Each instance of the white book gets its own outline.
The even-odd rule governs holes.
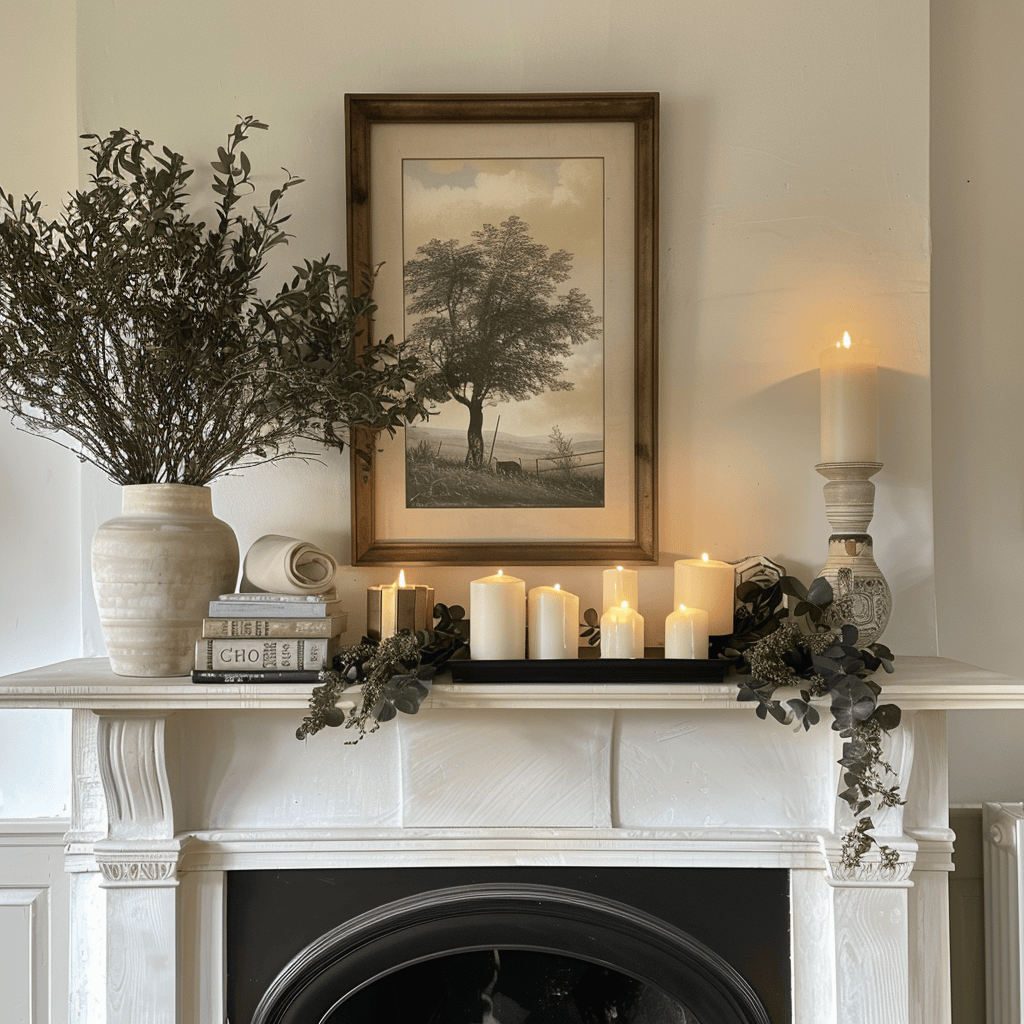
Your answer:
[[[219,595],[219,600],[237,602],[253,602],[257,603],[270,601],[275,602],[298,603],[326,603],[338,601],[337,591],[333,590],[323,594],[309,595],[283,594],[268,592],[241,592]]]
[[[333,652],[330,639],[322,638],[224,638],[207,638],[196,641],[195,669],[205,671],[308,670],[324,668]]]
[[[341,602],[277,601],[250,602],[231,600],[212,600],[209,605],[209,617],[218,618],[242,618],[256,615],[261,618],[321,618],[337,616],[343,613]]]

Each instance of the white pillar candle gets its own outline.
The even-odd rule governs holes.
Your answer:
[[[735,588],[734,567],[728,563],[711,559],[705,553],[701,559],[685,559],[674,562],[674,608],[684,604],[688,607],[706,609],[709,619],[709,631],[712,636],[728,635],[732,633],[735,607]]]
[[[524,580],[505,575],[500,570],[496,575],[472,581],[470,585],[470,624],[471,634],[470,651],[473,660],[520,660],[525,657],[526,617],[526,597]]]
[[[579,615],[579,597],[562,590],[558,584],[554,586],[544,586],[533,588],[528,593],[528,641],[529,659],[578,659]]]
[[[706,610],[680,605],[678,609],[669,614],[666,621],[665,659],[707,659],[709,652],[709,618]]]
[[[822,463],[850,462],[876,462],[878,433],[877,412],[877,375],[878,349],[862,344],[852,345],[848,331],[842,341],[822,351],[820,359],[821,445],[820,458]]]
[[[644,658],[644,618],[624,602],[620,606],[609,609],[601,618],[601,658],[623,658],[627,659]]]
[[[639,605],[638,596],[638,574],[636,570],[628,570],[618,565],[615,569],[604,570],[602,575],[603,589],[602,613],[607,611],[611,608],[619,608],[625,601],[632,609],[638,609]]]

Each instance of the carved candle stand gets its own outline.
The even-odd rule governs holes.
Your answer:
[[[829,481],[824,485],[825,511],[833,531],[829,539],[829,556],[818,576],[827,579],[833,588],[834,600],[826,615],[826,620],[833,628],[851,622],[858,630],[858,643],[864,647],[880,638],[888,622],[892,606],[891,591],[873,556],[873,541],[867,530],[873,516],[875,487],[870,478],[883,467],[876,462],[821,463],[814,468]]]

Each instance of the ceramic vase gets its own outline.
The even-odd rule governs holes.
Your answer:
[[[213,516],[211,492],[207,487],[168,483],[124,486],[121,514],[98,527],[91,547],[94,592],[112,670],[118,675],[154,677],[187,675],[194,666],[195,647],[210,600],[235,589],[239,566],[239,548],[232,528]]]

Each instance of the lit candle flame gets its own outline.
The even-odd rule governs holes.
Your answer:
[[[680,612],[682,612],[686,610],[686,608],[685,604],[680,604],[679,608]]]
[[[847,348],[847,349],[851,347],[851,339],[848,331],[844,333],[842,344],[841,342],[842,347]],[[837,347],[840,347],[840,343],[837,342]]]
[[[560,590],[560,584],[556,583],[555,585],[554,583],[554,589],[557,590],[555,591]]]
[[[628,606],[628,601],[623,601],[621,604],[621,608],[624,609],[628,609],[629,605]]]
[[[399,576],[397,585],[400,587],[405,587],[406,585],[404,570],[401,570]]]
[[[623,566],[620,565],[616,567],[617,571],[623,571]]]
[[[503,570],[500,569],[496,571],[498,576],[502,576],[503,574]]]
[[[709,557],[708,553],[703,553],[701,557],[703,562],[707,562],[709,561]]]

